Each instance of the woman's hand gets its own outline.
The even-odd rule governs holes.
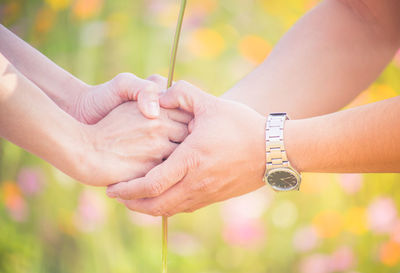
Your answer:
[[[95,186],[103,186],[144,176],[147,172],[167,158],[172,153],[179,143],[183,141],[188,134],[187,125],[193,117],[182,111],[173,109],[169,110],[161,109],[160,116],[158,119],[148,119],[143,116],[137,106],[137,102],[127,102],[119,106],[113,110],[105,117],[97,123],[93,125],[84,125],[83,128],[84,149],[86,156],[84,168],[76,167],[82,171],[77,178],[81,182]]]
[[[167,87],[161,86],[151,80],[152,76],[147,80],[139,78],[133,74],[129,73],[121,73],[108,82],[96,86],[92,86],[81,84],[82,90],[76,93],[75,97],[70,98],[64,109],[82,123],[89,124],[95,124],[104,117],[112,110],[122,103],[129,101],[138,101],[137,106],[145,117],[150,118],[155,118],[160,115],[159,98],[160,92]]]

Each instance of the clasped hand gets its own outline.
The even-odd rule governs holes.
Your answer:
[[[124,119],[117,121],[116,117],[124,110],[125,106],[119,107],[97,125],[102,129],[103,134],[108,134],[106,148],[115,145],[120,145],[121,153],[124,149],[135,151],[139,149],[140,153],[131,153],[132,158],[138,156],[146,157],[147,153],[155,152],[149,148],[153,146],[160,150],[163,146],[165,154],[153,160],[141,163],[146,165],[134,178],[109,186],[107,190],[108,196],[116,199],[132,210],[156,216],[162,215],[170,216],[180,212],[191,212],[207,205],[241,195],[263,186],[262,179],[265,167],[264,140],[264,132],[265,118],[250,108],[237,103],[217,98],[202,91],[187,82],[178,81],[160,97],[160,104],[166,113],[187,113],[194,116],[188,124],[188,136],[184,133],[179,134],[179,138],[168,140],[181,143],[175,149],[175,145],[158,137],[141,143],[148,147],[139,147],[134,139],[137,135],[138,130],[147,130],[129,118],[137,116],[137,112],[125,112]],[[118,133],[110,133],[118,126],[113,122],[121,122],[133,126],[132,133],[129,137],[118,139]],[[111,166],[116,169],[135,168],[135,165],[128,162],[119,165],[118,160],[109,160],[104,166]],[[152,127],[153,134],[157,134],[165,120],[161,118],[150,121],[158,123],[157,127]],[[160,86],[166,86],[166,79],[160,76],[153,76],[152,80]],[[121,177],[126,176],[122,170]],[[180,132],[185,132],[182,127]],[[98,149],[103,146],[98,144]]]

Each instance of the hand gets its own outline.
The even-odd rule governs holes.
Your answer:
[[[78,178],[81,182],[96,186],[105,186],[117,182],[130,180],[144,175],[155,166],[159,164],[170,155],[180,142],[182,142],[187,135],[187,123],[192,119],[191,115],[187,114],[182,111],[173,109],[169,110],[161,109],[160,116],[158,119],[147,119],[140,112],[136,102],[127,102],[119,106],[113,110],[104,118],[94,125],[83,125],[83,132],[84,146],[84,154],[85,158],[81,173]]]
[[[113,109],[124,102],[131,101],[138,101],[138,106],[143,115],[148,118],[154,118],[158,117],[160,113],[159,100],[159,94],[166,86],[162,87],[152,81],[152,76],[148,78],[148,80],[141,79],[130,73],[121,73],[111,80],[103,84],[92,86],[86,86],[83,92],[78,96],[72,100],[72,105],[68,111],[70,114],[78,120],[86,124],[95,124],[109,113]]]
[[[171,87],[160,99],[161,106],[168,108],[180,108],[193,114],[194,118],[189,125],[189,136],[177,148],[166,161],[154,168],[143,177],[131,181],[110,186],[107,191],[108,195],[117,199],[132,210],[154,215],[165,215],[170,216],[180,212],[190,212],[209,204],[244,194],[254,190],[264,185],[262,180],[265,169],[265,118],[246,106],[236,103],[216,98],[185,82],[181,81]]]

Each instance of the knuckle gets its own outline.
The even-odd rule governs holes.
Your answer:
[[[126,87],[129,83],[130,85],[131,81],[138,79],[137,78],[134,74],[127,72],[122,72],[124,73],[119,73],[118,75],[114,77],[113,81],[116,87],[123,88]]]
[[[158,181],[154,181],[156,182],[150,183],[148,184],[147,195],[150,197],[154,197],[158,196],[163,193],[164,188],[162,183]]]
[[[211,188],[212,180],[210,179],[203,179],[196,183],[193,183],[191,186],[191,187],[193,191],[198,192],[204,193],[209,192]]]
[[[158,94],[160,90],[160,86],[155,83],[151,81],[146,81],[146,83],[144,87],[142,88],[142,92],[154,94]]]
[[[158,74],[154,74],[150,75],[147,79],[149,80],[158,82],[159,81],[163,81],[165,78]]]
[[[153,216],[163,216],[164,214],[164,212],[161,206],[152,206],[149,210],[149,214]]]

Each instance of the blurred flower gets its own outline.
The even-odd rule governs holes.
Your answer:
[[[363,183],[363,176],[360,174],[343,174],[339,175],[339,183],[342,187],[344,191],[348,194],[354,194],[358,192],[361,188]]]
[[[331,174],[319,173],[304,173],[302,177],[301,192],[304,193],[313,194],[317,194],[322,192],[328,188],[330,182],[331,183],[337,183],[337,180],[336,175]]]
[[[40,169],[36,168],[23,168],[19,173],[18,175],[17,182],[23,193],[28,196],[32,196],[38,194],[43,188],[44,179],[43,174],[42,174]]]
[[[53,10],[57,11],[66,9],[70,4],[71,0],[45,0],[45,1]]]
[[[188,5],[185,17],[186,17],[185,24],[186,27],[192,28],[196,28],[202,25],[207,16],[212,12],[215,11],[218,5],[218,1],[216,0],[191,0],[189,5]]]
[[[169,247],[171,251],[182,256],[189,256],[195,254],[200,248],[200,244],[196,237],[193,236],[187,233],[179,232],[174,232],[169,235]]]
[[[104,197],[100,196],[97,192],[93,191],[94,190],[84,189],[79,198],[77,210],[75,217],[75,221],[76,227],[80,230],[84,232],[90,232],[95,230],[101,226],[105,222],[106,216],[106,207],[104,201]]]
[[[311,226],[306,226],[308,227],[303,227],[297,230],[294,235],[293,241],[293,245],[296,250],[300,252],[305,252],[311,250],[317,245],[318,241],[316,230]]]
[[[320,254],[314,254],[310,256],[309,256],[302,260],[299,267],[299,271],[302,273],[329,273],[330,271],[330,267],[329,269],[330,263],[330,259],[328,255]]]
[[[128,210],[127,211],[129,218],[133,224],[140,226],[146,227],[147,226],[159,226],[161,223],[161,217],[156,217]]]
[[[107,24],[104,22],[99,21],[96,21],[85,24],[82,28],[80,36],[81,43],[85,46],[90,47],[94,47],[103,44],[105,36],[105,34],[107,30]]]
[[[248,35],[243,38],[239,43],[239,50],[242,56],[248,60],[249,61],[255,64],[258,64],[264,61],[268,54],[271,50],[271,47],[269,43],[261,37],[260,36],[252,35]]]
[[[388,241],[381,246],[380,250],[379,257],[382,263],[388,266],[394,266],[399,263],[400,259],[400,244],[396,242],[392,241]]]
[[[254,220],[243,221],[245,222],[225,224],[223,231],[223,236],[226,242],[232,245],[242,246],[240,247],[255,248],[263,245],[265,234],[265,228],[263,224],[260,220],[252,219]]]
[[[79,19],[83,20],[88,19],[97,15],[101,10],[103,6],[103,0],[76,0],[73,6],[73,12],[75,16]]]
[[[51,9],[47,7],[43,7],[37,12],[35,21],[34,26],[34,30],[38,33],[43,35],[44,34],[48,33],[54,24],[56,17],[56,13]]]
[[[368,102],[371,103],[391,98],[398,96],[398,95],[394,89],[394,88],[386,84],[374,84],[367,90],[368,98]]]
[[[18,222],[24,222],[27,218],[28,214],[26,202],[23,198],[21,194],[20,188],[18,187],[16,183],[10,181],[8,182],[4,182],[3,187],[3,196],[5,205],[12,219]]]
[[[391,198],[387,197],[381,197],[376,199],[369,205],[367,214],[368,216],[368,223],[371,230],[376,233],[386,233],[391,231],[396,222],[397,216],[397,210],[394,202]]]
[[[9,1],[8,3],[0,5],[0,14],[1,22],[3,25],[7,25],[14,21],[14,20],[18,19],[19,15],[20,15],[21,9],[22,6],[20,1]]]
[[[276,227],[285,228],[292,226],[297,220],[298,214],[297,208],[295,204],[288,200],[286,200],[281,202],[273,209],[272,214],[272,222]]]
[[[213,58],[219,56],[225,48],[225,41],[221,35],[216,31],[212,29],[206,28],[201,28],[194,31],[193,32],[188,42],[188,48],[190,52],[194,55],[198,57]]]
[[[400,48],[395,55],[394,58],[394,62],[399,68],[400,66]]]
[[[354,266],[355,262],[355,257],[353,252],[351,248],[345,246],[340,248],[330,255],[329,261],[330,267],[329,265],[330,271],[331,272],[344,272],[351,269]]]
[[[110,14],[108,18],[107,19],[107,34],[112,37],[115,37],[123,34],[129,26],[129,24],[130,18],[128,14],[124,12],[115,12],[111,14]]]
[[[335,211],[323,211],[318,214],[317,214],[313,220],[313,226],[314,226],[316,230],[318,235],[322,238],[329,238],[336,237],[341,231],[343,226],[343,222],[342,215],[339,213]]]
[[[223,219],[225,223],[232,223],[245,222],[249,220],[255,219],[259,219],[266,210],[271,202],[272,197],[272,193],[265,188],[261,189],[229,200],[223,203],[221,207],[221,212]]]
[[[267,208],[271,200],[272,194],[264,188],[254,192],[228,200],[222,206],[221,212],[224,222],[224,238],[229,244],[242,246],[243,247],[256,247],[260,245],[260,241],[265,237],[265,228],[263,224],[260,220],[260,218]]]
[[[394,224],[392,229],[391,230],[391,240],[400,244],[400,219],[397,219],[395,224]]]
[[[148,4],[148,9],[152,14],[156,21],[157,20],[159,24],[165,27],[169,27],[174,25],[175,24],[177,19],[177,15],[179,12],[179,2],[159,0],[153,0],[151,1],[146,1]]]
[[[365,208],[357,207],[350,207],[346,212],[344,218],[344,223],[346,230],[354,234],[359,235],[363,234],[368,230],[367,223],[367,219],[366,210]]]

